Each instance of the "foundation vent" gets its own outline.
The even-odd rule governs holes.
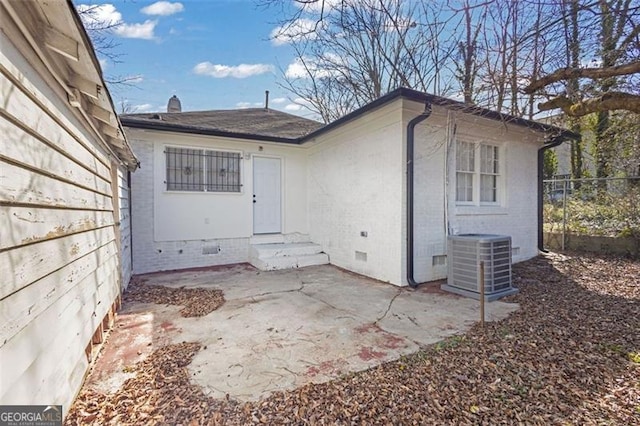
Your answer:
[[[445,255],[437,255],[432,257],[432,266],[442,266],[446,265],[447,256]]]
[[[214,255],[219,253],[221,249],[219,245],[207,244],[202,246],[202,254],[205,255]]]
[[[361,261],[366,262],[367,260],[367,252],[355,251],[355,258],[357,261]]]

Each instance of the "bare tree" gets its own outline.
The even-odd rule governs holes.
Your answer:
[[[425,21],[421,19],[426,13],[437,14],[443,9],[433,6],[419,8],[417,3],[405,3],[395,0],[344,0],[333,4],[331,11],[319,6],[321,13],[315,16],[316,25],[303,27],[290,22],[282,24],[281,29],[289,38],[297,53],[295,64],[284,71],[285,84],[281,85],[289,90],[326,121],[361,106],[399,87],[409,87],[421,90],[439,91],[448,89],[448,84],[440,81],[444,68],[444,62],[450,55],[433,36],[443,34],[445,29],[445,20]]]
[[[586,35],[589,40],[585,44],[588,49],[598,53],[598,66],[584,67],[574,62],[569,66],[560,68],[532,82],[523,89],[527,93],[546,93],[550,99],[538,106],[542,111],[560,108],[566,115],[578,117],[588,114],[620,109],[640,113],[640,97],[636,92],[625,90],[616,90],[630,76],[640,73],[640,6],[635,0],[598,0],[586,4],[577,2],[570,9],[572,15],[579,13],[579,17],[572,21],[581,23],[578,31]],[[582,99],[571,99],[572,93],[566,93],[558,83],[573,79],[589,79],[587,86],[594,88]]]
[[[564,32],[566,59],[567,67],[574,69],[580,68],[581,49],[580,40],[579,9],[579,0],[564,0],[562,3],[562,11]],[[583,172],[583,140],[571,140],[571,175],[575,178],[582,178]],[[566,90],[567,96],[573,103],[580,102],[582,99],[580,88],[580,83],[578,78],[568,78],[566,81]],[[569,116],[568,121],[569,128],[576,133],[581,133],[581,119]]]
[[[460,25],[463,29],[464,33],[458,42],[458,54],[454,60],[456,75],[461,84],[463,99],[466,104],[474,104],[474,98],[477,92],[475,84],[479,66],[478,59],[479,39],[487,15],[489,2],[478,2],[472,3],[472,0],[463,0],[461,8],[457,9],[452,7],[453,12],[462,14]]]
[[[298,19],[313,19],[314,25],[305,27],[306,37],[292,37],[305,76],[289,74],[285,86],[326,118],[339,115],[374,99],[401,85],[442,95],[459,94],[464,102],[534,119],[540,111],[559,109],[569,116],[582,116],[594,112],[618,109],[640,112],[640,97],[635,76],[640,74],[640,5],[637,0],[452,0],[445,2],[404,2],[397,0],[294,0],[293,13],[282,27],[290,34]],[[572,166],[575,176],[581,176],[582,146],[577,143],[573,145]],[[261,0],[267,4],[291,5],[290,0]],[[568,123],[573,130],[580,131],[580,119]],[[606,113],[601,115],[604,130],[606,126]],[[586,53],[596,54],[594,65],[586,65],[595,58]]]
[[[77,6],[76,9],[88,34],[96,54],[104,60],[116,64],[122,62],[122,55],[118,50],[119,45],[113,37],[113,31],[122,25],[122,21],[106,21],[99,18],[99,9],[102,5],[82,5],[82,7]],[[116,88],[120,86],[134,86],[140,76],[129,76],[106,74],[104,77],[105,82],[112,88]]]

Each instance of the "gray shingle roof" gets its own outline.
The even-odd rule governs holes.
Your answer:
[[[249,109],[198,111],[191,111],[176,113],[153,113],[120,115],[120,119],[123,125],[131,127],[172,130],[180,132],[209,134],[213,135],[237,137],[245,137],[252,139],[272,140],[280,142],[290,142],[295,143],[297,139],[322,127],[324,124],[308,119],[272,109],[253,108]]]
[[[545,133],[549,136],[558,135],[574,138],[578,136],[570,131],[562,128],[501,113],[483,108],[466,105],[461,102],[405,88],[399,88],[329,124],[325,124],[276,110],[266,110],[262,108],[172,113],[129,114],[120,116],[121,123],[127,127],[229,137],[297,144],[303,143],[329,131],[393,100],[400,98],[441,106],[445,108],[529,128]]]

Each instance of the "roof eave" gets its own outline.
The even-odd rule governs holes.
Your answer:
[[[427,102],[454,110],[494,120],[508,123],[553,135],[561,135],[570,139],[579,138],[578,134],[559,127],[521,118],[474,106],[470,106],[458,101],[406,88],[399,88],[352,112],[300,138],[300,143],[306,142],[341,125],[353,120],[370,111],[400,98],[421,102]]]
[[[110,107],[110,111],[115,119],[118,130],[122,137],[122,141],[118,140],[112,140],[108,137],[106,142],[109,146],[116,154],[121,162],[131,171],[135,171],[139,166],[139,162],[133,151],[129,142],[126,138],[113,101],[109,90],[104,91]],[[98,58],[93,45],[86,30],[83,25],[79,14],[72,0],[67,0],[68,9],[70,12],[75,23],[76,28],[82,40],[82,43],[87,50],[89,57],[101,83],[102,87],[107,87]]]
[[[150,130],[183,133],[210,136],[214,136],[258,141],[283,143],[295,145],[300,144],[300,138],[288,138],[248,133],[231,132],[213,129],[205,129],[198,127],[172,124],[159,122],[153,123],[132,119],[123,118],[119,119],[124,127]]]

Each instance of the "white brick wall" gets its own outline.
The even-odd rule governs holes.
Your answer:
[[[415,208],[414,227],[414,280],[421,282],[446,278],[446,265],[433,267],[433,256],[445,255],[447,234],[484,233],[510,235],[512,239],[512,246],[519,248],[519,253],[512,258],[515,263],[537,256],[537,150],[541,145],[543,135],[535,133],[524,128],[460,113],[448,113],[441,108],[435,108],[431,117],[416,128],[414,176],[414,204]],[[503,158],[501,176],[504,184],[502,188],[502,199],[499,206],[458,206],[455,200],[455,186],[456,182],[454,138],[446,132],[449,125],[453,133],[454,124],[458,136],[474,142],[487,141],[501,146],[500,154]],[[403,119],[405,128],[408,121],[419,114],[424,106],[406,102]],[[406,285],[406,248],[402,255],[403,281]],[[403,213],[403,233],[407,226]],[[403,210],[407,207],[405,197]]]
[[[120,252],[121,260],[122,286],[127,287],[130,281],[132,270],[131,254],[132,250],[131,243],[131,219],[129,209],[129,190],[127,178],[127,170],[119,166],[118,173],[118,182],[119,212],[121,248]]]
[[[284,235],[309,234],[312,241],[321,245],[333,264],[393,284],[406,285],[406,124],[423,110],[423,105],[399,99],[332,131],[301,147],[286,147],[265,144],[265,152],[284,157],[283,222]],[[541,135],[519,127],[435,107],[431,116],[416,128],[414,173],[415,177],[415,264],[414,279],[419,282],[445,278],[447,265],[433,266],[433,257],[446,254],[447,233],[491,233],[511,235],[514,247],[520,248],[513,261],[524,260],[537,255],[536,174],[537,150],[541,143]],[[134,273],[243,262],[248,261],[251,232],[250,216],[251,154],[257,151],[257,144],[182,136],[179,143],[198,145],[212,143],[235,147],[245,152],[245,192],[242,196],[249,200],[237,214],[243,217],[242,227],[224,230],[231,236],[212,233],[205,228],[181,240],[181,211],[204,216],[218,211],[223,198],[203,198],[197,194],[164,194],[162,188],[162,147],[176,136],[158,135],[154,145],[147,133],[135,133],[129,137],[142,166],[132,177],[133,235]],[[505,194],[500,206],[457,207],[455,200],[455,155],[448,130],[455,123],[458,133],[474,140],[489,140],[503,145]],[[168,238],[154,226],[172,226],[174,222],[178,227],[170,230],[176,237]],[[202,254],[203,246],[220,245],[219,254]],[[157,212],[162,212],[164,219],[159,220]],[[162,203],[153,197],[163,197]]]
[[[154,145],[152,141],[131,140],[133,149],[139,159],[141,166],[132,176],[132,218],[133,246],[133,272],[137,274],[158,271],[246,262],[249,258],[249,238],[210,239],[181,241],[154,241]],[[217,254],[203,254],[203,247],[219,246],[220,250]]]
[[[414,154],[414,281],[419,282],[430,281],[446,277],[446,264],[439,267],[432,267],[433,257],[446,254],[445,189],[445,172],[447,141],[447,111],[440,109],[434,109],[431,116],[416,127],[415,131]],[[406,125],[410,119],[418,115],[419,111],[410,111],[405,113],[404,134],[406,145]],[[402,210],[406,212],[406,197]],[[406,282],[406,271],[403,276],[403,282]],[[402,229],[406,229],[405,223]]]
[[[132,176],[131,190],[132,198],[133,272],[137,274],[159,271],[248,262],[252,222],[251,208],[252,179],[251,168],[251,152],[283,157],[283,177],[291,177],[285,185],[283,200],[283,232],[288,239],[295,240],[296,236],[306,235],[306,197],[305,184],[306,156],[300,147],[286,147],[264,144],[260,152],[257,143],[238,142],[234,145],[228,140],[214,141],[210,138],[185,136],[177,139],[175,135],[163,135],[147,132],[142,134],[129,130],[129,139],[142,166]],[[163,146],[168,143],[177,143],[178,139],[180,143],[201,146],[209,144],[242,150],[245,154],[245,171],[243,193],[230,195],[165,193],[163,186],[164,165],[162,161]],[[219,235],[202,225],[200,216],[211,217],[206,221],[212,225],[228,219],[240,225],[230,225],[223,231],[232,237]],[[240,207],[231,208],[219,205],[230,198]],[[215,254],[203,254],[203,248],[219,247],[220,251]],[[172,226],[172,230],[154,229],[154,227]],[[193,226],[200,227],[194,232],[184,228]],[[190,215],[196,214],[198,222],[194,224]],[[163,220],[158,219],[159,212],[163,208]]]
[[[453,205],[450,221],[451,227],[454,234],[468,233],[488,233],[508,235],[512,236],[512,247],[519,247],[519,253],[512,258],[515,263],[537,256],[537,151],[541,144],[536,140],[535,135],[529,134],[529,140],[525,140],[527,132],[514,128],[511,128],[500,137],[504,142],[502,153],[506,156],[501,176],[505,183],[504,190],[505,197],[498,208],[484,207],[469,208]],[[451,199],[455,200],[455,188],[452,188]]]
[[[403,166],[402,155],[401,102],[396,101],[370,113],[345,126],[319,137],[319,144],[310,148],[308,160],[308,181],[309,231],[312,241],[322,245],[332,264],[384,281],[398,284],[401,280],[402,235],[401,231]],[[367,232],[367,237],[360,236],[360,232]]]

